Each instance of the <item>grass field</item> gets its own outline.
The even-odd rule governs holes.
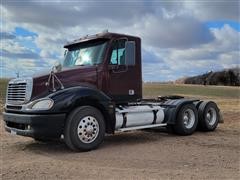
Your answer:
[[[156,97],[160,95],[162,96],[167,95],[185,95],[195,97],[193,96],[199,97],[197,96],[206,97],[214,97],[233,98],[240,98],[240,89],[239,87],[219,86],[211,86],[195,85],[175,84],[170,84],[150,83],[144,83],[143,88],[144,96],[149,97]]]
[[[4,124],[0,115],[0,127],[1,149],[0,158],[4,165],[0,169],[0,175],[4,179],[79,179],[79,177],[83,179],[114,179],[141,179],[175,179],[240,179],[240,170],[239,166],[240,162],[240,145],[239,141],[240,133],[240,87],[207,86],[195,85],[181,85],[152,83],[148,83],[143,85],[144,98],[153,98],[158,96],[171,95],[182,95],[191,98],[206,100],[212,100],[216,102],[222,112],[224,123],[219,125],[215,132],[200,132],[196,131],[192,136],[179,136],[161,131],[135,131],[106,136],[104,142],[99,149],[93,151],[81,153],[73,153],[69,151],[63,142],[50,142],[46,143],[34,141],[33,139],[19,136],[12,135],[4,131]],[[4,102],[7,80],[0,80],[1,102],[2,106]]]
[[[1,99],[4,99],[6,94],[7,84],[8,80],[6,79],[0,79],[0,95]]]
[[[148,83],[144,83],[143,86],[143,93],[145,98],[154,98],[158,96],[173,95],[179,95],[194,98],[199,98],[207,100],[207,99],[211,99],[217,102],[221,108],[225,109],[226,108],[231,108],[231,110],[237,111],[240,107],[240,87],[217,86],[211,86],[195,85],[173,84]],[[0,79],[0,93],[1,101],[0,99],[1,107],[1,112],[5,99],[7,84],[8,80],[6,79]]]
[[[218,86],[211,86],[195,85],[173,84],[148,83],[143,84],[143,93],[145,98],[153,98],[158,96],[173,95],[178,95],[196,99],[207,100],[211,100],[217,103],[222,112],[239,112],[240,106],[240,87]]]
[[[4,103],[5,101],[6,92],[8,80],[6,79],[0,79],[0,114],[2,112]]]

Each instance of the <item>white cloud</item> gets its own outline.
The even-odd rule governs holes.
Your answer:
[[[40,60],[42,60],[42,66],[49,67],[55,62],[54,58],[60,60],[63,56],[64,51],[63,46],[67,41],[75,39],[87,34],[92,34],[106,29],[117,32],[128,34],[139,35],[142,39],[142,45],[146,59],[143,60],[144,64],[144,80],[172,80],[185,75],[208,71],[208,69],[217,69],[235,66],[239,64],[239,33],[229,26],[226,25],[220,29],[210,29],[206,27],[205,22],[215,20],[235,20],[239,18],[238,4],[234,1],[224,3],[183,1],[177,3],[173,1],[168,2],[162,1],[120,2],[111,2],[107,3],[99,2],[82,2],[52,1],[51,2],[41,1],[9,2],[4,3],[2,8],[4,16],[4,32],[14,32],[15,27],[22,27],[39,35],[35,37],[24,37],[18,36],[18,41],[12,40],[7,40],[4,49],[10,52],[17,52],[21,61],[20,54],[24,52],[29,52],[34,50],[19,44],[22,40],[31,41],[40,49],[39,58],[36,62],[35,67],[41,66]],[[27,62],[22,64],[27,66]]]
[[[239,21],[239,1],[237,0],[217,1],[192,1],[186,0],[184,3],[184,7],[196,17],[198,17],[198,19],[205,21],[205,20],[209,21],[210,20],[228,20]]]
[[[227,52],[232,50],[239,51],[240,43],[240,36],[239,32],[238,32],[232,28],[228,25],[224,25],[221,29],[212,29],[212,31],[216,39],[215,44],[212,44],[217,47],[219,51],[223,51]]]
[[[153,74],[158,75],[157,79],[166,80],[170,79],[171,80],[179,78],[179,77],[196,75],[200,73],[204,73],[210,70],[220,70],[226,68],[230,68],[235,67],[240,65],[239,42],[240,32],[234,31],[230,26],[226,25],[219,29],[211,29],[215,40],[206,44],[202,44],[196,47],[184,49],[173,48],[169,49],[154,48],[154,49],[150,51],[156,55],[151,58],[156,59],[163,61],[160,63],[155,60],[153,65],[149,64],[149,66],[144,66],[145,80],[152,80]],[[167,76],[164,71],[170,72],[171,77]],[[162,76],[159,75],[160,71],[164,75]],[[157,73],[152,73],[155,71]]]
[[[147,45],[162,48],[188,48],[197,45],[209,42],[213,40],[213,37],[209,30],[202,23],[195,19],[190,17],[180,16],[182,17],[177,17],[173,19],[161,19],[155,16],[152,15],[143,17],[143,21],[137,24],[135,29],[144,39]]]
[[[234,51],[232,52],[224,53],[219,56],[220,63],[221,63],[224,68],[232,68],[238,66],[240,66],[240,56],[239,51]]]
[[[7,40],[3,40],[2,43],[2,47],[1,49],[11,52],[18,53],[20,53],[27,50],[27,48],[23,46],[20,45],[19,42],[15,41],[11,40],[13,39],[9,39]]]

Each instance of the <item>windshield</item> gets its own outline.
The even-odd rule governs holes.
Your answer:
[[[66,54],[63,64],[64,67],[83,66],[88,65],[94,65],[102,63],[104,54],[104,51],[107,43],[106,39],[105,41],[101,40],[103,41],[94,42],[90,42],[79,44],[69,49]]]

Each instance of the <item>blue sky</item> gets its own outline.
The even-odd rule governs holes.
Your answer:
[[[240,24],[239,22],[226,20],[224,21],[223,19],[222,21],[218,20],[219,21],[214,21],[206,22],[206,24],[208,28],[216,28],[220,29],[224,27],[225,24],[226,26],[226,24],[230,26],[232,28],[239,32],[240,30]]]
[[[143,81],[165,81],[174,80],[186,76],[191,76],[211,71],[215,71],[233,67],[239,66],[240,29],[239,16],[239,1],[233,1],[155,1],[124,1],[120,2],[106,1],[101,3],[97,1],[65,1],[57,0],[47,1],[25,0],[20,3],[19,1],[7,1],[3,0],[1,3],[1,64],[0,62],[1,77],[15,77],[16,73],[20,72],[20,76],[30,76],[37,71],[48,70],[57,61],[62,61],[64,51],[63,46],[67,42],[85,35],[98,33],[106,29],[112,32],[116,32],[136,35],[142,37],[143,77]]]

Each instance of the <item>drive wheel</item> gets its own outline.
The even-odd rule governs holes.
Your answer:
[[[197,110],[195,106],[192,104],[188,104],[183,106],[182,106],[178,112],[177,117],[176,123],[173,127],[173,131],[177,134],[182,135],[189,135],[193,134],[193,133],[196,129],[198,122]]]
[[[89,106],[83,106],[76,109],[68,116],[67,123],[65,127],[64,138],[65,142],[70,149],[77,151],[77,150],[86,151],[94,149],[98,147],[102,142],[104,138],[105,132],[105,124],[104,119],[100,111],[97,109],[93,107]]]
[[[217,103],[215,103],[211,101],[205,101],[207,102],[202,102],[199,107],[198,111],[199,117],[199,129],[203,131],[214,131],[216,128],[218,124],[220,117],[219,110],[216,104]]]

